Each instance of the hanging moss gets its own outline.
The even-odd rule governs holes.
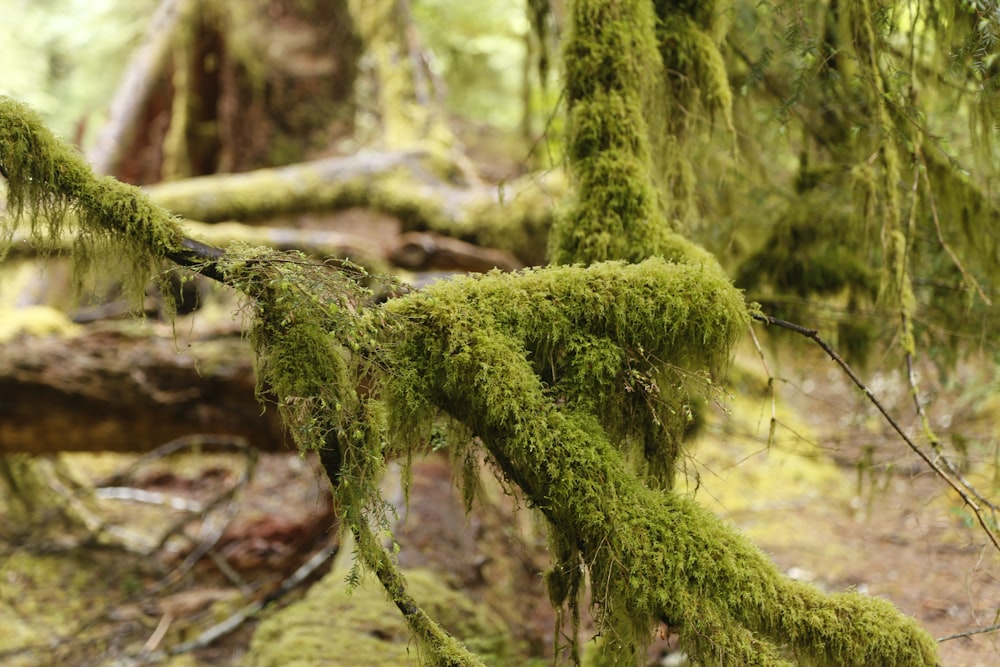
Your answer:
[[[384,467],[385,416],[382,403],[354,392],[361,378],[371,371],[379,356],[376,336],[368,326],[392,328],[377,316],[359,320],[356,313],[369,292],[360,286],[364,274],[347,263],[318,264],[298,254],[234,246],[217,262],[216,272],[250,299],[251,336],[256,352],[260,395],[275,401],[291,436],[302,451],[317,450],[330,474],[342,523],[359,541],[359,560],[378,575],[433,665],[482,664],[424,613],[408,595],[401,576],[371,531],[388,527],[391,506],[383,500],[376,484]],[[139,189],[94,176],[79,155],[50,135],[33,112],[8,99],[0,97],[0,172],[8,181],[8,203],[13,216],[0,219],[2,234],[9,239],[18,223],[26,221],[35,239],[56,238],[67,230],[71,210],[78,224],[74,257],[83,268],[93,259],[92,248],[112,247],[132,261],[128,276],[139,295],[157,261],[181,250],[182,233],[169,214],[149,202]]]
[[[31,242],[43,250],[74,223],[76,231],[72,251],[76,264],[78,282],[91,273],[106,270],[110,259],[113,266],[123,262],[123,292],[135,304],[140,303],[151,273],[156,273],[169,253],[180,249],[181,231],[171,216],[148,201],[137,188],[119,182],[109,177],[97,178],[77,151],[51,134],[32,110],[9,98],[0,95],[0,173],[7,181],[7,208],[9,217],[0,228],[0,261],[4,256],[17,227],[27,224]]]
[[[650,4],[640,1],[613,3],[585,1],[573,3],[571,29],[564,52],[566,90],[569,109],[568,155],[577,198],[571,210],[555,222],[550,239],[550,252],[553,263],[594,262],[618,258],[637,262],[651,255],[664,255],[672,233],[661,213],[650,173],[651,162],[648,129],[643,114],[643,98],[652,84],[650,72],[660,67],[654,39],[654,16]],[[674,241],[672,251],[681,243]]]
[[[660,0],[654,3],[657,18],[656,40],[663,67],[658,77],[655,95],[645,103],[650,120],[655,170],[658,185],[667,196],[664,207],[668,217],[681,223],[688,222],[697,216],[694,167],[691,162],[695,127],[707,128],[713,119],[718,118],[731,135],[736,136],[732,115],[732,94],[729,82],[729,74],[720,49],[728,27],[728,14],[733,10],[731,2],[669,2]]]
[[[869,252],[874,239],[857,228],[850,200],[845,202],[838,187],[831,187],[830,181],[824,181],[808,189],[792,201],[773,226],[770,237],[743,261],[737,273],[736,283],[750,290],[752,298],[762,300],[771,296],[770,288],[780,295],[794,295],[804,299],[814,296],[830,297],[849,292],[856,295],[860,306],[873,304],[879,288],[878,266]],[[832,182],[844,182],[839,178],[833,178]],[[780,310],[774,314],[784,317]]]
[[[684,133],[690,124],[691,113],[700,105],[709,113],[721,113],[728,128],[732,129],[731,109],[732,97],[727,70],[719,48],[728,28],[727,13],[733,10],[731,2],[667,2],[660,0],[656,4],[658,46],[665,70],[663,75],[667,83],[667,99],[662,102],[668,110],[664,115],[672,134]]]

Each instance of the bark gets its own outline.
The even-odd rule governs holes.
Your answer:
[[[486,272],[496,268],[503,270],[516,270],[524,266],[508,253],[500,250],[480,248],[471,244],[437,234],[426,232],[412,232],[402,236],[390,258],[396,266],[418,271],[439,270]]]
[[[0,452],[47,453],[65,451],[147,451],[180,436],[200,433],[243,437],[248,444],[264,450],[284,450],[286,446],[276,409],[263,410],[255,395],[255,379],[248,347],[238,336],[196,342],[197,358],[171,336],[139,336],[98,328],[70,340],[59,337],[13,339],[0,347]]]
[[[165,0],[152,19],[146,40],[126,71],[99,142],[90,157],[99,171],[135,185],[222,171],[244,171],[262,166],[297,162],[352,132],[355,109],[353,92],[361,46],[345,1],[305,3],[270,0],[255,2],[232,0],[196,4],[185,0]]]

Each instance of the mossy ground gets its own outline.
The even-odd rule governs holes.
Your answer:
[[[346,569],[333,572],[310,589],[306,597],[260,625],[250,649],[247,667],[308,667],[328,661],[360,667],[381,667],[385,664],[417,664],[420,648],[411,639],[406,622],[386,597],[377,581],[371,578],[350,591],[345,585]],[[483,605],[475,602],[464,593],[447,587],[440,573],[412,569],[404,572],[412,593],[421,600],[426,610],[448,630],[490,665],[522,665],[523,658],[514,657],[511,636],[503,622]]]

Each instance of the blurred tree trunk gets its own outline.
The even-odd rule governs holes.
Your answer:
[[[162,69],[147,73],[157,81],[150,89],[123,159],[111,174],[127,182],[142,184],[221,172],[232,172],[296,162],[322,150],[337,138],[351,135],[355,108],[353,94],[361,45],[345,1],[303,3],[286,0],[216,0],[197,4],[183,15],[175,30],[171,55],[162,61]]]

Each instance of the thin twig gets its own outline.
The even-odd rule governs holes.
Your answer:
[[[173,656],[207,647],[220,638],[234,631],[269,604],[283,596],[296,587],[338,552],[340,544],[337,542],[322,549],[298,568],[291,576],[284,580],[278,590],[241,608],[222,622],[210,627],[191,640],[170,647],[166,649],[142,654],[135,664],[144,664],[163,661],[169,656]]]
[[[922,426],[930,446],[937,456],[942,465],[949,473],[956,480],[985,507],[995,512],[1000,511],[1000,507],[988,499],[971,484],[945,455],[940,439],[931,427],[930,422],[919,396],[919,388],[917,382],[912,355],[906,353],[907,374],[911,395],[916,406],[917,413],[920,417]]]
[[[930,180],[928,164],[918,146],[915,151],[916,156],[923,168],[921,171],[924,177],[927,189],[927,196],[938,241],[940,245],[961,275],[964,282],[974,289],[986,305],[993,305],[991,301],[980,284],[966,269],[956,254],[945,240]]]
[[[940,643],[956,639],[969,637],[980,634],[984,634],[1000,630],[1000,624],[996,624],[991,626],[972,630],[954,634],[939,638],[935,640]]]
[[[761,313],[752,313],[752,317],[756,320],[790,330],[813,340],[848,376],[878,410],[894,430],[913,452],[917,454],[924,462],[960,496],[966,505],[970,507],[980,525],[995,548],[1000,552],[1000,541],[989,526],[983,514],[980,506],[952,476],[914,442],[844,359],[828,344],[819,335],[819,331]]]

